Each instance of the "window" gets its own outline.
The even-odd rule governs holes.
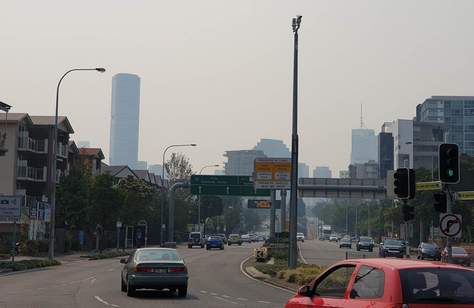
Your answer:
[[[328,297],[343,298],[352,274],[355,268],[355,265],[343,265],[345,266],[338,267],[334,269],[328,273],[317,283],[314,294],[317,296]]]
[[[442,268],[415,268],[400,271],[401,284],[403,289],[404,302],[408,304],[417,303],[422,303],[426,305],[440,303],[447,304],[474,304],[474,272],[462,269]]]
[[[350,293],[350,298],[368,299],[373,298],[379,298],[383,296],[384,290],[384,272],[381,270],[373,267],[361,266],[359,272],[357,273],[353,287]]]
[[[137,252],[137,256],[136,257],[138,261],[171,261],[179,261],[180,259],[176,252],[172,250],[160,249],[148,249],[144,250],[141,250]]]

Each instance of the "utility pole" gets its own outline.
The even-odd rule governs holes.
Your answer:
[[[300,27],[302,16],[297,16],[292,19],[292,27],[294,34],[294,54],[293,87],[293,99],[292,122],[292,132],[291,167],[291,179],[290,202],[289,247],[288,267],[292,269],[296,268],[297,262],[297,244],[296,240],[297,230],[297,203],[298,169],[298,141],[297,122],[298,116],[297,109],[298,68],[298,31]]]
[[[284,190],[281,190],[281,228],[281,232],[285,232],[286,230],[286,190],[282,189]]]
[[[275,238],[275,227],[276,211],[275,207],[276,203],[276,192],[277,191],[273,190],[271,192],[271,199],[270,218],[270,238],[273,239]]]

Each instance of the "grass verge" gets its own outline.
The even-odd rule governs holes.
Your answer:
[[[9,269],[13,271],[19,271],[31,269],[38,268],[53,266],[59,265],[61,264],[59,261],[55,260],[51,261],[47,259],[33,259],[31,260],[24,260],[12,262],[10,261],[6,261],[0,262],[0,269]]]

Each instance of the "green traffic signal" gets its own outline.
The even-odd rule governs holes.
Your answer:
[[[454,170],[450,169],[448,171],[448,175],[449,177],[453,177],[454,175]]]

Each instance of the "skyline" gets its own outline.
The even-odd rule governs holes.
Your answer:
[[[222,163],[225,150],[251,149],[262,138],[282,139],[288,146],[291,136],[291,74],[292,60],[291,17],[296,14],[304,15],[300,33],[300,66],[299,109],[300,161],[312,166],[329,166],[336,174],[349,165],[351,129],[359,127],[359,107],[364,104],[364,125],[378,132],[384,121],[414,118],[416,105],[433,95],[471,95],[470,72],[474,65],[470,55],[474,49],[474,43],[466,39],[467,31],[474,26],[468,15],[474,4],[468,1],[458,1],[454,4],[438,1],[400,2],[396,4],[367,1],[340,3],[305,1],[294,3],[267,1],[242,1],[237,4],[214,1],[182,1],[175,3],[144,1],[110,1],[67,4],[57,1],[31,2],[27,11],[20,3],[6,2],[0,15],[4,29],[15,29],[15,33],[6,31],[0,34],[4,46],[0,79],[0,100],[13,106],[11,112],[26,112],[33,115],[53,115],[55,86],[60,75],[68,68],[104,66],[108,71],[99,77],[82,74],[71,75],[61,86],[60,114],[68,117],[75,130],[73,140],[90,140],[92,146],[100,146],[109,158],[111,77],[122,72],[138,74],[142,80],[139,159],[160,164],[163,149],[169,144],[195,142],[198,148],[179,150],[189,156],[195,169],[207,164]],[[107,24],[100,17],[108,13]]]

